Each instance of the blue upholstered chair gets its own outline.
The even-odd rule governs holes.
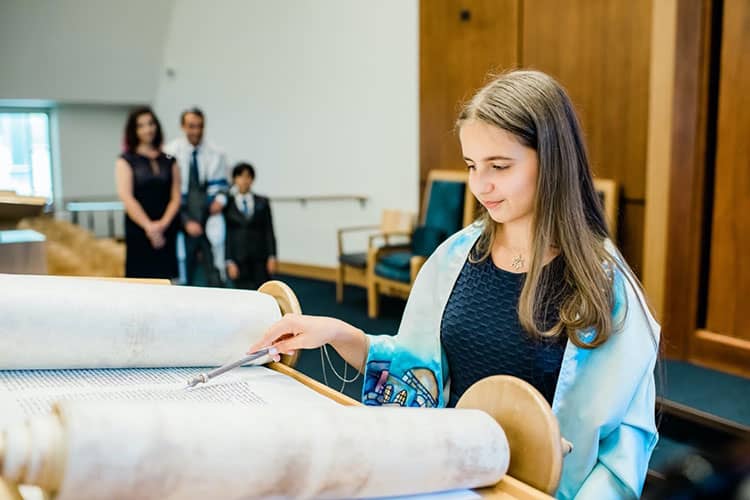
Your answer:
[[[343,300],[344,284],[367,287],[367,257],[369,248],[390,247],[394,239],[404,240],[410,236],[414,227],[416,214],[397,210],[384,210],[380,225],[363,226],[340,228],[337,232],[338,254],[338,270],[336,284],[336,299],[340,304]],[[367,247],[358,251],[350,249],[345,250],[345,235],[355,232],[369,232],[367,243]]]
[[[452,170],[431,170],[428,175],[420,223],[412,233],[409,244],[399,247],[371,248],[368,253],[367,275],[368,301],[368,314],[372,319],[378,316],[380,294],[407,297],[418,272],[429,255],[448,237],[474,220],[475,200],[469,189],[467,172]]]

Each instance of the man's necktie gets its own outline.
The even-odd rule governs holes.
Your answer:
[[[249,215],[249,209],[248,202],[246,197],[243,197],[242,200],[243,208],[243,212],[246,217],[250,216]]]
[[[197,148],[193,150],[191,158],[189,174],[189,186],[200,186],[199,172],[197,158],[198,151]]]
[[[188,217],[196,222],[203,223],[205,215],[204,216],[205,193],[201,188],[197,157],[198,151],[196,147],[192,152],[189,168],[189,174],[187,200],[187,207]]]

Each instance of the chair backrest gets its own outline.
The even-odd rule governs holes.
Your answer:
[[[612,238],[616,240],[617,232],[619,205],[619,188],[617,182],[611,179],[594,178],[594,185],[603,207]]]
[[[391,209],[383,210],[380,227],[380,232],[384,234],[399,233],[410,233],[414,227],[416,218],[414,213]]]
[[[431,170],[428,175],[422,209],[421,224],[425,226],[441,229],[450,235],[473,222],[476,208],[476,201],[469,188],[467,171],[449,170]]]
[[[468,187],[468,172],[453,170],[433,170],[429,172],[424,196],[421,223],[414,233],[412,240],[412,252],[417,255],[429,256],[441,242],[474,220],[476,202]]]

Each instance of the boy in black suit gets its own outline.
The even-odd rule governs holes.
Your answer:
[[[270,278],[276,271],[276,244],[270,206],[268,198],[251,193],[251,189],[255,176],[254,168],[249,163],[239,163],[233,169],[232,174],[233,184],[224,211],[226,226],[226,263],[227,275],[236,288],[256,289]]]

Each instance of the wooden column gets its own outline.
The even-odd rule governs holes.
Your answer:
[[[555,77],[568,91],[581,121],[594,174],[598,177],[615,180],[621,188],[618,243],[630,265],[641,276],[642,265],[644,202],[648,201],[646,190],[647,134],[650,88],[649,82],[650,66],[649,51],[652,46],[652,11],[662,2],[647,0],[564,0],[525,0],[522,4],[522,52],[521,62],[524,67],[541,70]]]

